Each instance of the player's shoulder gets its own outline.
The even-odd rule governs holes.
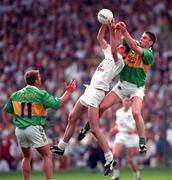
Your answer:
[[[123,64],[124,64],[124,60],[121,54],[119,53],[117,53],[118,59],[118,63]]]
[[[123,111],[123,107],[119,108],[116,112],[118,114],[119,114],[123,113],[124,109]]]
[[[14,98],[18,96],[22,93],[23,93],[23,92],[25,88],[21,88],[23,89],[20,89],[16,91],[11,94],[10,98]]]
[[[13,92],[10,97],[11,99],[15,97],[18,93],[20,91],[15,91],[17,92]]]
[[[148,56],[152,56],[153,58],[153,52],[152,48],[142,48],[142,49],[144,53],[144,57],[145,55]]]
[[[45,90],[39,89],[37,92],[39,95],[44,96],[49,93]]]

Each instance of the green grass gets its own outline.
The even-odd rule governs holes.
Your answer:
[[[90,171],[86,170],[71,170],[69,171],[64,171],[54,172],[54,175],[53,180],[110,180],[112,174],[111,174],[108,176],[103,176],[103,174],[99,172],[91,173]],[[148,168],[146,169],[141,170],[141,176],[142,180],[172,180],[172,168],[167,168],[149,169]],[[20,172],[11,172],[9,173],[0,173],[0,179],[5,180],[22,180],[22,177]],[[121,180],[133,180],[132,173],[130,169],[122,169],[121,172]],[[39,172],[32,172],[30,180],[44,180],[44,177],[43,173]]]

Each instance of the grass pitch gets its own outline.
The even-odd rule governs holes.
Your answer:
[[[71,170],[69,171],[64,171],[54,172],[53,180],[110,180],[112,175],[112,174],[105,176],[100,172],[91,173],[89,170]],[[151,169],[146,168],[146,169],[141,170],[141,179],[144,180],[172,180],[172,168],[163,168]],[[21,172],[12,172],[8,173],[0,173],[0,179],[3,180],[22,180]],[[122,169],[120,179],[123,180],[133,180],[133,178],[132,173],[130,169]],[[42,172],[32,172],[31,175],[30,180],[44,180],[44,176]]]

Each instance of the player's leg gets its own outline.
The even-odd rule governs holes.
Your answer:
[[[45,173],[46,179],[47,180],[51,180],[52,178],[52,158],[49,143],[48,145],[48,140],[43,127],[39,125],[35,125],[37,126],[29,126],[26,128],[25,129],[25,133],[24,135],[27,139],[38,152],[42,155],[43,159],[43,168]],[[22,148],[23,151],[26,149]],[[27,155],[27,150],[25,154]],[[28,165],[28,161],[27,163],[26,167]],[[24,144],[23,145],[24,147]]]
[[[26,148],[22,147],[21,150],[22,148],[23,158],[21,164],[22,173],[24,178],[24,180],[28,180],[30,179],[31,165],[30,166],[31,158],[31,147]]]
[[[87,111],[87,107],[83,106],[80,102],[81,101],[77,101],[77,102],[74,107],[74,108],[70,114],[69,113],[68,124],[65,131],[63,140],[65,141],[63,142],[69,142],[70,139],[74,133],[76,125],[77,120],[81,117],[81,115]]]
[[[68,122],[67,126],[65,130],[64,136],[62,141],[60,141],[58,145],[55,145],[51,147],[51,151],[60,155],[63,155],[66,147],[67,147],[68,143],[70,139],[73,135],[75,130],[77,120],[78,120],[83,113],[87,111],[87,108],[81,104],[79,100],[78,100],[75,105],[73,109],[68,118]]]
[[[31,153],[32,155],[31,151],[30,142],[26,136],[25,133],[26,133],[26,129],[30,128],[28,127],[24,129],[23,129],[16,127],[15,129],[15,133],[17,140],[17,141],[21,148],[23,156],[21,164],[22,173],[24,178],[24,180],[29,180],[30,178],[31,165],[30,167],[31,160]]]
[[[99,107],[100,111],[99,113],[99,117],[101,117],[101,116],[105,110],[112,106],[113,105],[119,102],[121,102],[121,98],[119,97],[115,91],[110,91],[104,98],[101,103]],[[84,138],[86,134],[89,130],[90,129],[89,122],[87,121],[84,126],[81,130],[78,136],[78,140],[80,141]]]
[[[111,151],[107,141],[104,135],[99,126],[99,108],[94,107],[92,106],[88,106],[88,116],[90,125],[90,129],[94,136],[97,138],[98,142],[100,145],[104,153],[106,162],[105,167],[104,175],[108,175],[111,170],[113,169],[114,165],[116,165],[116,161],[113,160],[113,155]]]
[[[85,125],[84,123],[84,126],[80,131],[78,135],[78,141],[81,141],[83,138],[84,140],[84,138],[89,130],[90,130],[90,126],[89,121],[86,121]]]
[[[130,165],[133,172],[134,180],[140,180],[140,172],[138,168],[138,166],[135,160],[134,159],[134,155],[136,154],[137,148],[133,147],[129,147],[131,148],[127,148],[127,160]]]
[[[51,153],[49,144],[46,145],[42,147],[36,148],[36,149],[41,155],[43,159],[43,167],[46,178],[46,180],[52,180],[52,155]]]
[[[138,96],[134,96],[132,99],[132,106],[131,104],[132,109],[132,113],[134,118],[136,122],[137,131],[139,136],[139,142],[140,150],[139,148],[140,153],[145,153],[146,151],[146,145],[145,134],[145,130],[144,121],[141,114],[142,102],[143,102],[142,98]]]
[[[115,142],[112,148],[113,155],[115,159],[116,159],[118,163],[117,166],[116,165],[113,171],[113,175],[111,179],[114,180],[119,180],[120,176],[119,161],[120,155],[122,151],[123,147],[123,144],[116,142],[118,143]]]
[[[100,111],[99,116],[100,114],[100,118],[102,116],[103,112],[115,104],[121,102],[121,98],[119,96],[116,92],[112,90],[112,91],[109,92],[102,101],[99,107]]]

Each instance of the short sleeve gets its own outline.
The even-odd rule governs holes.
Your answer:
[[[4,111],[8,113],[13,113],[14,111],[12,103],[11,96],[10,98],[7,103],[6,103],[4,107]]]
[[[47,108],[51,108],[57,110],[59,108],[60,100],[59,98],[55,98],[46,91],[45,91],[43,95],[42,104]]]
[[[143,52],[142,59],[143,57],[143,62],[148,65],[153,63],[153,53],[150,49],[144,48],[142,48]]]

